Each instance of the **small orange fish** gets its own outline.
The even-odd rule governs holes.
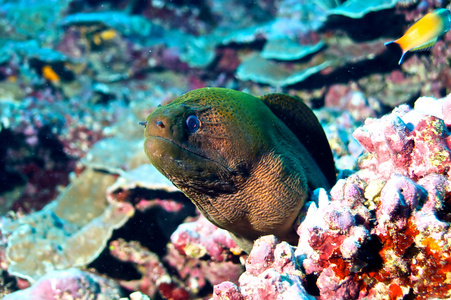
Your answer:
[[[400,65],[403,62],[405,54],[409,51],[421,51],[430,49],[437,42],[438,38],[447,32],[451,26],[451,13],[449,9],[441,8],[427,14],[410,27],[400,39],[385,43],[386,47],[394,43],[399,45],[403,52],[398,64]]]
[[[46,65],[42,67],[42,71],[43,77],[53,83],[57,83],[61,80],[60,79],[59,75],[55,72],[51,66],[47,65]]]

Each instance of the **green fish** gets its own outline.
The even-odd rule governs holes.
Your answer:
[[[144,150],[151,163],[189,198],[210,222],[230,232],[232,237],[242,249],[249,253],[255,240],[261,236],[272,234],[281,240],[297,246],[298,238],[294,224],[311,190],[321,187],[328,188],[335,183],[336,175],[332,153],[325,134],[315,115],[300,99],[284,94],[269,94],[259,98],[242,92],[223,88],[203,88],[188,92],[167,105],[157,107],[146,119]]]

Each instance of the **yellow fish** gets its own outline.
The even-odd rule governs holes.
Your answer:
[[[406,53],[409,51],[421,51],[430,49],[437,42],[438,38],[447,32],[451,26],[451,13],[449,9],[441,8],[427,14],[410,27],[400,39],[385,43],[385,47],[395,43],[399,45],[403,52],[398,64],[400,65],[403,61]]]
[[[102,42],[114,39],[117,35],[116,31],[112,29],[107,29],[95,34],[93,37],[93,41],[96,45],[100,45]]]

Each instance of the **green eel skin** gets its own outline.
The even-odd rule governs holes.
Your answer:
[[[236,242],[248,253],[252,249],[253,241],[263,235],[274,234],[278,239],[296,245],[299,240],[293,225],[311,190],[320,187],[328,188],[335,183],[336,176],[333,158],[327,139],[322,128],[313,112],[299,99],[283,94],[270,94],[259,98],[245,93],[223,88],[203,88],[188,92],[167,105],[158,107],[147,117],[144,148],[145,152],[152,164],[187,196],[207,219],[217,226],[229,231]]]

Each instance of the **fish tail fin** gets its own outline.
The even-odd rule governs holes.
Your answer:
[[[383,44],[388,47],[392,45],[392,44],[396,44],[396,41],[389,41],[391,42],[387,42]]]
[[[404,52],[403,46],[397,41],[399,40],[395,40],[393,41],[392,41],[384,43],[384,44],[388,49],[389,47],[389,49],[394,47],[399,48]]]
[[[405,56],[407,52],[406,50],[405,52],[403,52],[401,57],[398,63],[398,65],[401,65],[405,58]]]
[[[408,51],[404,51],[403,47],[398,43],[398,40],[393,40],[395,41],[392,41],[384,43],[384,45],[388,48],[390,48],[394,46],[395,45],[402,50],[402,54],[400,59],[398,63],[399,66],[404,60],[405,56]]]

